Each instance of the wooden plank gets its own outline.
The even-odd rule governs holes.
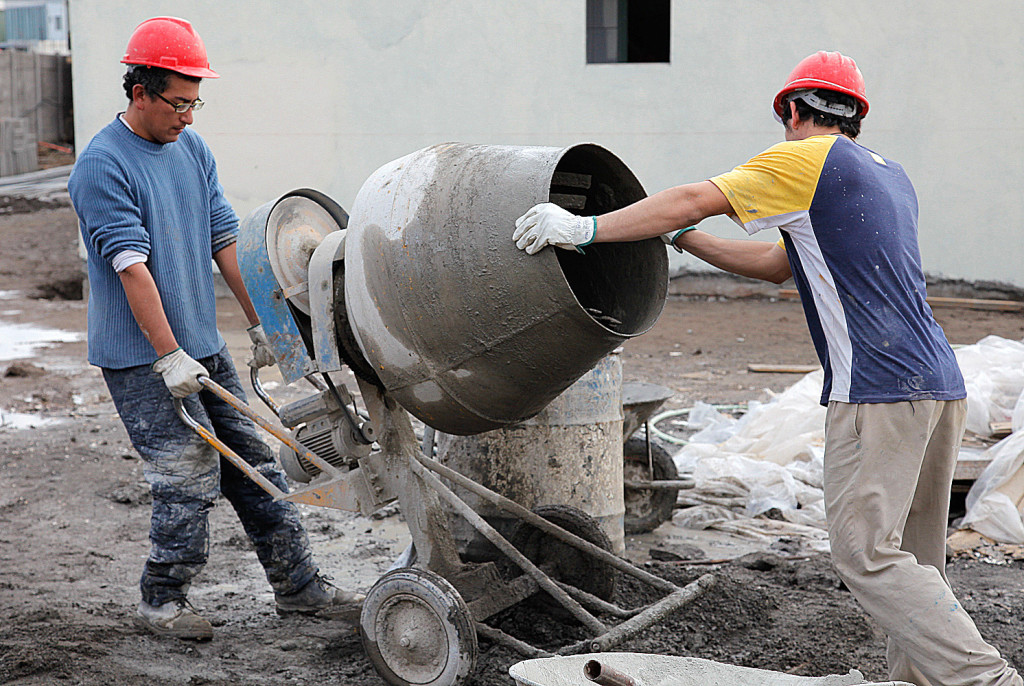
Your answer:
[[[1012,426],[1012,422],[1008,421],[1003,422],[991,422],[989,426],[992,438],[1004,438],[1013,432]]]
[[[808,373],[813,372],[819,369],[821,365],[793,365],[771,364],[751,364],[747,364],[747,371],[757,373]]]
[[[933,307],[955,307],[967,309],[1004,311],[1024,311],[1024,302],[1019,301],[945,297],[937,296],[929,296],[926,301]],[[797,289],[779,289],[777,297],[784,300],[799,300],[799,295]]]
[[[953,479],[957,481],[973,481],[977,479],[988,466],[992,460],[986,459],[967,459],[960,457],[956,462]]]
[[[1024,311],[1024,302],[1016,301],[944,297],[932,296],[927,298],[927,302],[933,307],[957,307],[969,309],[1007,311]]]

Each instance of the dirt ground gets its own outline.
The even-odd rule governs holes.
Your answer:
[[[86,365],[84,340],[37,350],[31,358],[0,361],[0,411],[39,415],[53,422],[29,429],[0,428],[0,684],[313,684],[380,685],[353,627],[336,621],[279,619],[261,569],[230,507],[215,508],[210,562],[194,585],[189,598],[215,625],[215,638],[206,644],[160,639],[136,630],[129,621],[138,600],[137,579],[148,550],[149,499],[139,460],[128,443],[97,370]],[[646,553],[658,531],[643,540],[627,539],[628,554],[654,572],[681,584],[714,572],[719,584],[703,598],[625,645],[621,650],[686,655],[810,676],[860,669],[869,680],[884,680],[884,637],[836,578],[825,555],[793,558],[757,551],[717,565],[654,561]],[[765,389],[780,391],[799,379],[799,375],[747,373],[749,363],[804,365],[816,363],[798,303],[766,298],[736,299],[694,294],[687,280],[676,280],[664,314],[653,331],[624,345],[624,377],[667,385],[676,392],[667,407],[686,408],[698,400],[727,405],[761,398]],[[84,333],[86,306],[81,297],[75,218],[69,208],[0,216],[0,321]],[[408,531],[398,514],[372,519],[316,508],[305,508],[304,519],[322,568],[340,585],[366,591],[405,546]],[[1018,668],[1024,667],[1024,563],[955,559],[949,569],[952,585],[983,633]],[[936,313],[953,343],[973,343],[989,333],[1019,340],[1024,334],[1021,314],[944,308]],[[583,636],[579,627],[522,605],[498,616],[491,623],[543,647],[558,647]],[[482,638],[473,684],[511,684],[506,669],[521,657]],[[230,300],[220,301],[221,328],[238,363],[243,363],[246,345],[242,316]],[[650,599],[648,591],[623,581],[616,598],[625,605]],[[688,559],[687,542],[674,535],[657,546]],[[269,380],[266,385],[276,393],[291,393]]]

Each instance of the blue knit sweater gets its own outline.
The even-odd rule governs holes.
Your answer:
[[[217,353],[225,343],[216,327],[215,298],[211,262],[213,253],[232,243],[237,233],[238,218],[224,197],[217,175],[215,159],[200,135],[186,128],[175,142],[160,145],[139,137],[116,118],[98,133],[79,156],[67,183],[87,250],[90,291],[88,314],[88,361],[97,366],[115,369],[150,364],[158,357],[133,317],[122,285],[110,262],[123,250],[135,250],[147,255],[146,264],[156,283],[169,324],[180,346],[195,359]]]

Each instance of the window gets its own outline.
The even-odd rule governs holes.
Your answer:
[[[670,0],[587,0],[587,63],[664,62],[670,62]]]
[[[8,40],[43,40],[47,39],[46,26],[45,6],[35,7],[11,7],[6,9],[6,31]]]

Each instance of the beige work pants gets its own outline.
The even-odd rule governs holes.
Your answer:
[[[870,404],[828,403],[824,468],[824,492],[832,559],[838,573],[860,603],[888,635],[889,678],[927,686],[1022,686],[1021,678],[983,638],[950,589],[945,573],[945,539],[952,477],[965,424],[966,401],[922,401]]]

